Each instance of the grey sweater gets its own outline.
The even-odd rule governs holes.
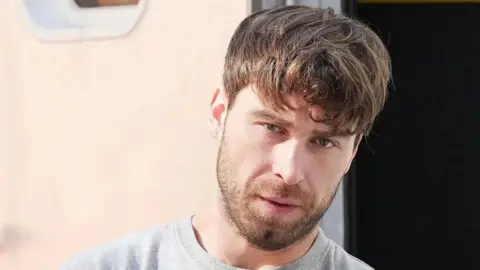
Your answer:
[[[240,268],[232,267],[209,255],[198,243],[195,236],[190,217],[162,226],[131,234],[107,245],[89,250],[72,258],[59,269],[64,270],[164,270],[199,269],[240,270]],[[289,264],[272,268],[276,270],[303,269],[340,270],[373,270],[368,265],[350,255],[344,250],[329,239],[321,231],[312,247],[304,256]]]

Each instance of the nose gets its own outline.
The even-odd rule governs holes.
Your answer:
[[[304,168],[305,164],[305,150],[298,141],[292,139],[283,142],[275,146],[272,152],[272,169],[274,174],[283,180],[286,184],[290,185],[294,185],[305,179],[305,172]]]

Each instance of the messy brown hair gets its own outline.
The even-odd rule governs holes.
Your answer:
[[[306,6],[293,5],[258,11],[245,18],[236,29],[228,47],[224,67],[223,82],[231,108],[237,95],[243,88],[252,85],[263,102],[275,109],[289,109],[283,98],[286,94],[301,95],[309,104],[320,106],[325,114],[322,118],[313,120],[326,122],[335,129],[345,130],[352,134],[364,134],[368,133],[376,117],[386,102],[388,85],[391,74],[390,56],[380,38],[366,25],[356,20],[337,14],[331,9],[314,8]]]

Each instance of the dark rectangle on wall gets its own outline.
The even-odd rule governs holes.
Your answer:
[[[357,256],[377,269],[403,270],[408,269],[480,269],[479,251],[480,247],[480,181],[478,159],[480,148],[480,40],[480,4],[358,4],[356,8],[356,16],[373,26],[387,43],[392,57],[394,90],[391,90],[389,100],[366,143],[361,143],[355,166],[354,200],[351,204],[355,207],[355,227],[347,230],[355,232],[352,249]]]

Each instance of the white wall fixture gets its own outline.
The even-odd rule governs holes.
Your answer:
[[[147,0],[70,0],[22,0],[23,8],[36,37],[42,40],[49,41],[58,41],[79,40],[116,37],[128,34],[135,26],[138,22],[146,8]]]

